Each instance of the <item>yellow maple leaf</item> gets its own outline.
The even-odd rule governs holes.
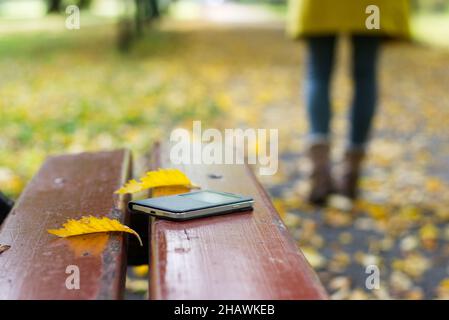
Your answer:
[[[118,190],[114,192],[118,194],[135,193],[144,190],[142,184],[134,179],[131,179],[133,180],[130,180],[122,187]]]
[[[157,187],[152,190],[152,197],[157,197],[173,195],[185,193],[188,193],[190,190],[190,188],[183,186],[168,186],[166,187]]]
[[[148,273],[149,268],[148,265],[140,265],[138,266],[134,266],[132,269],[134,274],[140,277],[145,277]]]
[[[178,169],[160,169],[148,172],[141,178],[139,182],[135,180],[131,180],[127,182],[124,186],[114,193],[120,194],[133,193],[142,191],[147,189],[159,187],[182,186],[190,189],[193,188],[198,188],[198,186],[194,185],[187,176],[183,172]]]
[[[67,237],[80,235],[85,234],[105,232],[126,232],[135,235],[138,239],[141,246],[143,246],[142,241],[140,237],[137,232],[125,225],[121,224],[118,220],[112,219],[105,217],[99,218],[92,216],[84,216],[78,220],[70,219],[64,223],[62,228],[58,229],[50,229],[46,231],[49,233],[61,237]]]
[[[150,188],[166,186],[193,186],[191,182],[187,176],[181,171],[177,169],[159,169],[159,170],[147,172],[145,176],[141,178],[142,185],[146,188]]]
[[[98,256],[102,254],[104,250],[107,245],[109,239],[109,235],[106,233],[93,233],[89,234],[85,234],[76,236],[72,236],[66,239],[67,243],[72,251],[77,256],[83,256],[87,253],[93,256]]]

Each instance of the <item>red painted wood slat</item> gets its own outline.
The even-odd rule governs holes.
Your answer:
[[[84,215],[106,216],[126,222],[126,205],[128,198],[112,194],[130,177],[131,169],[130,153],[125,150],[57,156],[48,158],[39,171],[25,189],[0,230],[0,244],[10,244],[11,248],[0,255],[0,299],[121,299],[124,290],[126,259],[126,237],[122,234],[94,234],[63,239],[47,233],[47,229],[58,228],[69,218],[77,219]],[[65,269],[70,265],[78,266],[80,273],[80,290],[68,290],[65,283],[68,276]]]
[[[238,193],[253,196],[255,200],[254,211],[199,219],[183,222],[176,222],[154,219],[150,227],[150,299],[326,299],[327,296],[318,278],[298,248],[273,206],[267,194],[255,178],[249,167],[242,165],[188,165],[176,166],[170,163],[168,157],[169,151],[156,145],[153,151],[153,167],[177,167],[186,173],[193,181],[204,189]],[[211,174],[215,176],[221,179],[211,178]]]

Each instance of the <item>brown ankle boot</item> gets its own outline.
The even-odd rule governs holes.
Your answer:
[[[310,147],[309,154],[312,163],[311,182],[311,188],[309,196],[309,202],[314,204],[321,205],[325,203],[328,197],[333,190],[333,186],[330,169],[330,160],[329,149],[330,149],[328,144],[315,144]]]
[[[341,176],[339,180],[337,185],[338,193],[348,198],[352,199],[356,199],[358,195],[358,185],[360,174],[361,169],[361,165],[365,155],[365,152],[361,150],[348,150],[345,154],[343,164]]]

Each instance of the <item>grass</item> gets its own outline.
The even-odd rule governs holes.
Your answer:
[[[214,101],[194,94],[198,84],[190,89],[192,96],[185,96],[185,81],[177,77],[177,70],[182,67],[182,61],[173,62],[175,53],[180,49],[177,45],[177,35],[155,31],[148,33],[145,41],[139,42],[129,54],[120,54],[116,47],[116,27],[104,26],[85,27],[78,31],[16,33],[6,34],[0,41],[0,67],[3,75],[0,81],[0,123],[2,155],[0,159],[0,189],[9,196],[17,197],[26,183],[49,154],[127,147],[139,154],[148,151],[153,141],[166,131],[187,119],[211,119],[220,113]]]
[[[438,14],[434,13],[420,13],[415,15],[412,20],[412,25],[414,34],[416,39],[421,42],[428,44],[433,45],[449,48],[449,12],[443,12]]]

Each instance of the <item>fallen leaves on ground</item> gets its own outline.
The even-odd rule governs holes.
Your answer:
[[[439,234],[439,230],[435,225],[431,223],[426,224],[420,228],[419,232],[423,247],[427,249],[432,250],[436,248]]]
[[[440,282],[438,287],[437,290],[437,297],[440,299],[448,300],[449,298],[449,278],[445,278]]]
[[[408,255],[403,259],[394,259],[392,266],[396,270],[401,271],[410,276],[414,278],[419,278],[428,270],[431,265],[430,260],[421,254],[417,253],[406,254]]]
[[[325,264],[326,260],[324,256],[320,254],[317,250],[312,247],[301,247],[302,251],[307,260],[313,268],[319,268],[323,266]]]
[[[68,237],[77,236],[85,234],[95,233],[110,232],[124,232],[129,233],[135,235],[138,239],[142,247],[143,244],[139,234],[127,226],[122,224],[117,220],[105,217],[99,218],[92,216],[84,216],[78,220],[70,219],[62,225],[62,228],[58,229],[50,229],[46,231],[51,234],[55,235],[59,237]]]

